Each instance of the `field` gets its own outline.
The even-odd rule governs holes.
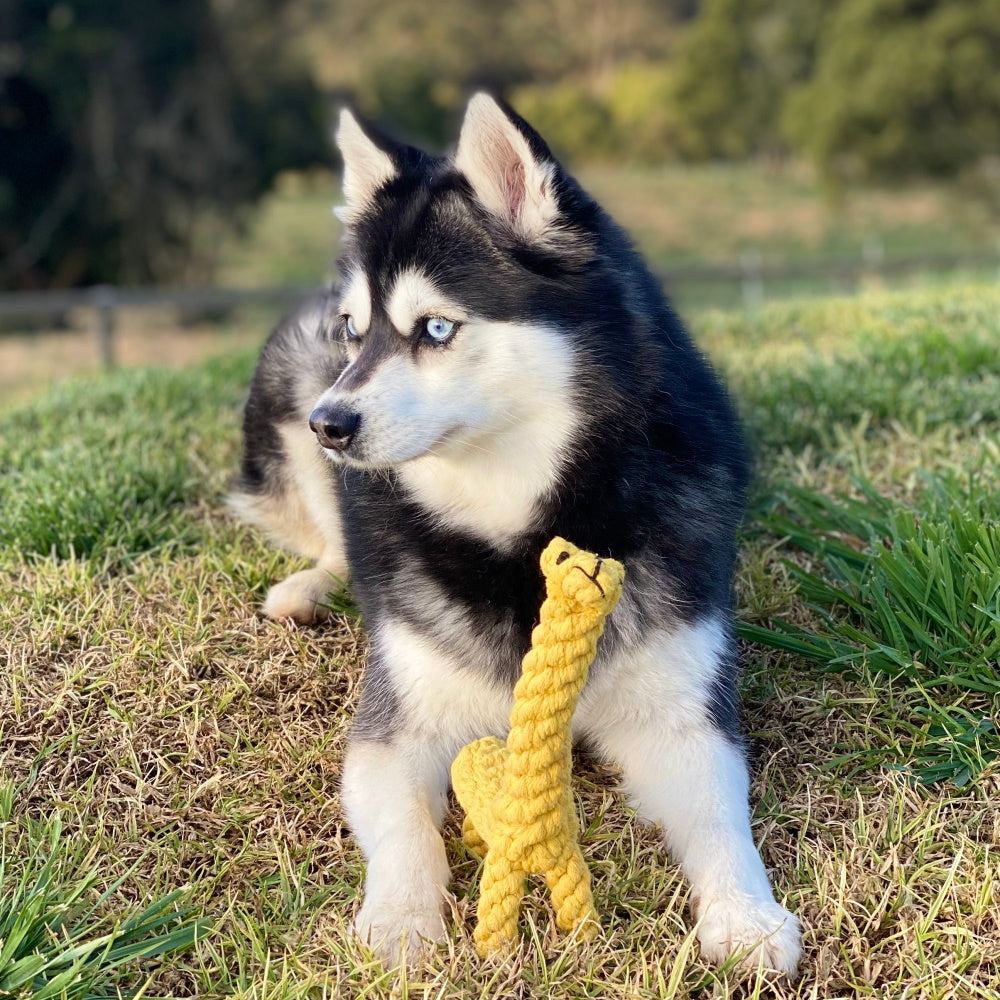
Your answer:
[[[727,165],[638,167],[592,166],[577,171],[580,181],[630,233],[656,268],[705,261],[732,261],[751,249],[777,261],[809,256],[861,255],[865,241],[878,240],[887,255],[960,252],[995,245],[996,223],[982,207],[954,188],[926,183],[887,189],[856,189],[835,204],[826,200],[811,173],[797,164],[775,167],[752,163]],[[329,208],[341,200],[337,178],[324,172],[311,175],[291,174],[262,204],[241,238],[233,240],[221,250],[221,281],[234,284],[311,283],[323,278],[339,237],[339,227]]]
[[[854,189],[835,205],[825,200],[814,178],[802,166],[750,164],[651,167],[595,166],[580,171],[581,180],[631,233],[657,269],[710,262],[731,263],[750,251],[773,263],[840,256],[861,259],[865,244],[878,243],[888,260],[900,256],[981,252],[997,245],[996,219],[955,188],[926,183],[883,189]],[[219,245],[216,283],[227,286],[314,286],[330,276],[341,232],[330,207],[340,201],[337,177],[325,172],[284,175],[278,187],[246,221],[242,232]],[[269,319],[257,313],[181,317],[161,309],[124,309],[117,315],[116,352],[120,366],[174,366],[236,350],[255,341]],[[96,369],[99,358],[92,311],[66,316],[65,329],[20,329],[8,320],[0,332],[0,403],[26,400],[54,379]],[[680,281],[668,289],[683,310],[740,306],[741,286],[734,280]],[[768,298],[826,295],[852,290],[832,276],[769,280],[763,290]],[[893,277],[893,286],[946,285],[993,277],[995,266],[980,270],[941,271]],[[879,288],[883,279],[867,273],[861,286]]]
[[[178,371],[140,370],[68,382],[0,418],[0,882],[0,995],[102,997],[141,984],[145,997],[609,997],[992,998],[1000,993],[998,657],[1000,653],[1000,361],[1000,288],[985,286],[773,305],[752,314],[705,312],[695,319],[697,338],[729,377],[758,446],[759,474],[739,574],[747,725],[755,757],[754,828],[779,894],[804,922],[806,951],[800,982],[790,986],[702,964],[685,909],[687,886],[651,831],[640,826],[614,793],[615,774],[598,760],[580,760],[577,773],[588,856],[606,932],[600,942],[565,952],[552,934],[540,895],[531,903],[532,930],[510,962],[481,966],[469,945],[477,865],[463,850],[454,815],[446,829],[456,894],[454,938],[428,968],[402,978],[373,962],[346,933],[363,877],[362,860],[342,821],[336,788],[342,749],[364,662],[365,634],[349,612],[316,629],[270,624],[254,611],[268,584],[299,565],[229,518],[222,500],[238,454],[238,411],[254,358],[249,350]],[[185,911],[172,923],[153,910],[132,927],[119,922],[162,900]],[[95,986],[45,993],[41,984],[60,970]],[[52,964],[42,971],[24,963],[35,945]]]

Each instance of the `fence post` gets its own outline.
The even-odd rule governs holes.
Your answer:
[[[753,249],[741,253],[740,259],[743,275],[741,282],[742,295],[745,307],[752,309],[761,307],[764,300],[764,287],[762,271],[763,259],[760,251]]]
[[[114,348],[114,334],[116,322],[116,311],[117,299],[116,290],[113,286],[103,285],[93,288],[93,300],[97,312],[98,324],[97,328],[99,360],[103,369],[108,370],[113,369],[115,365]]]

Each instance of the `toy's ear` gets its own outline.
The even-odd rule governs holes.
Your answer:
[[[521,118],[486,94],[480,93],[472,97],[467,108],[455,157],[455,166],[465,176],[483,207],[526,238],[538,237],[554,222],[559,213],[554,183],[559,167],[541,137]]]
[[[398,165],[389,151],[387,141],[377,142],[370,131],[366,129],[346,107],[341,111],[336,136],[336,141],[343,160],[343,191],[346,205],[335,208],[335,213],[342,222],[348,223],[366,208],[380,188],[399,174]]]

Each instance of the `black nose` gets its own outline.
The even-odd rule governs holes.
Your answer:
[[[321,447],[343,451],[347,449],[356,433],[360,422],[360,415],[340,406],[321,406],[316,408],[310,416],[309,427],[316,435]]]

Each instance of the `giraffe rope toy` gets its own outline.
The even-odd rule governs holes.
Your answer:
[[[481,957],[510,946],[515,939],[527,875],[543,875],[552,896],[558,927],[590,938],[599,927],[590,887],[590,876],[578,844],[578,825],[571,784],[571,720],[607,617],[620,597],[625,569],[615,560],[602,560],[557,537],[542,552],[541,563],[547,594],[515,690],[507,742],[491,737],[472,742],[459,753],[451,768],[453,788],[466,815],[462,834],[469,849],[485,860],[475,932],[476,948]]]

